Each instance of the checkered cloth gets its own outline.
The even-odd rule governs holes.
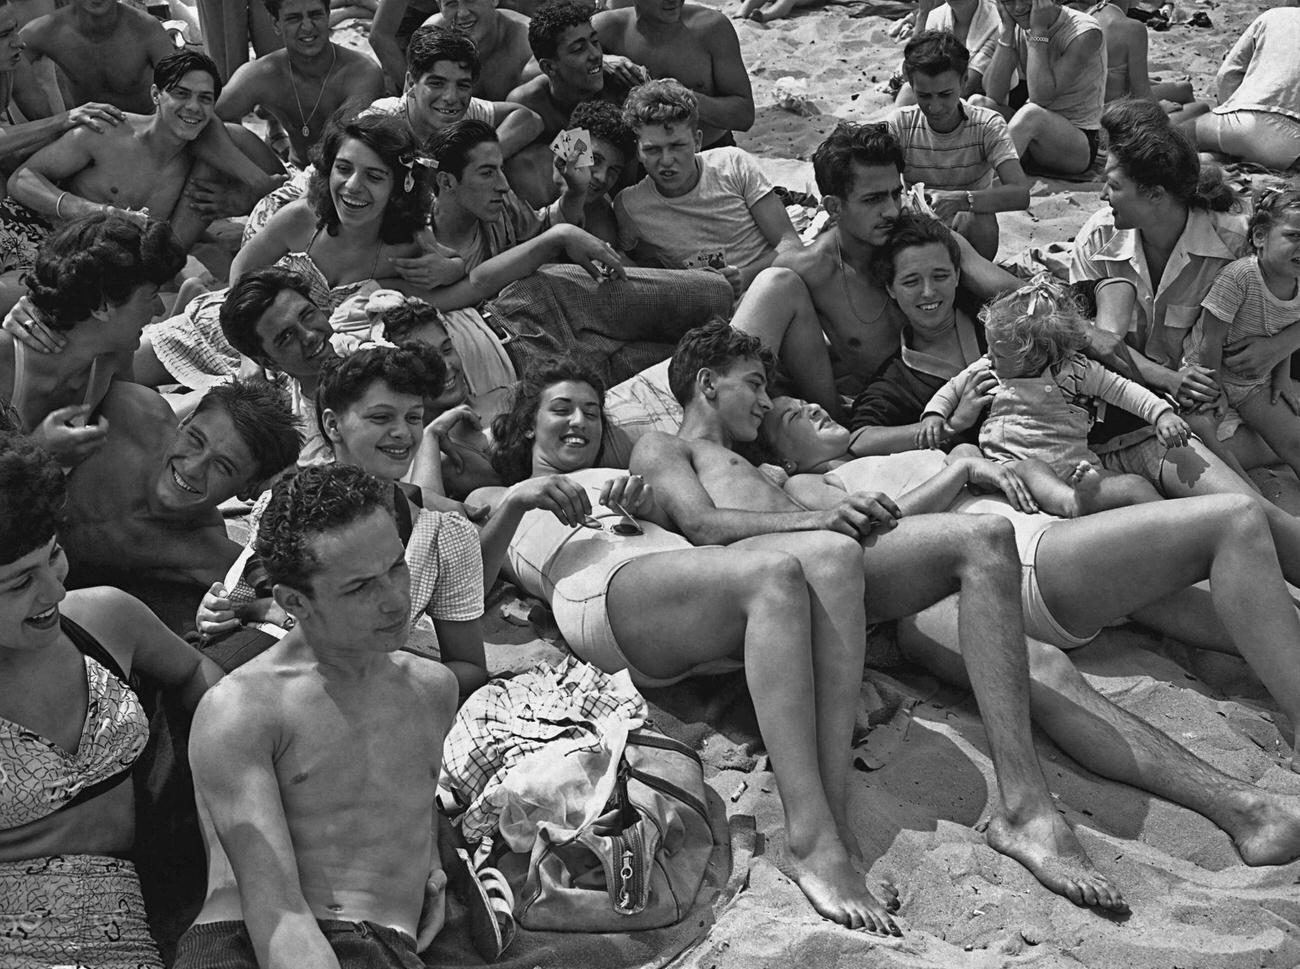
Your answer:
[[[553,743],[589,740],[590,748],[599,748],[603,732],[631,718],[645,719],[648,707],[625,671],[612,676],[589,664],[567,657],[553,667],[540,665],[509,680],[494,680],[471,695],[457,715],[444,745],[440,786],[452,792],[458,804],[468,804],[460,824],[468,841],[476,842],[494,833],[498,825],[497,807],[488,802],[492,792],[499,787],[512,767],[525,757]]]

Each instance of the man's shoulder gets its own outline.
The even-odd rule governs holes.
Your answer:
[[[114,380],[100,406],[100,412],[111,421],[114,429],[133,437],[154,436],[159,429],[173,430],[177,424],[175,413],[166,400],[153,389],[126,380]]]
[[[546,103],[549,90],[550,80],[546,75],[542,74],[518,85],[508,93],[505,100],[532,109],[537,105]]]
[[[733,38],[737,36],[736,31],[729,17],[720,11],[706,6],[685,2],[682,9],[682,22],[689,30],[708,39],[727,37]]]
[[[503,32],[512,46],[517,45],[521,40],[526,47],[529,22],[529,18],[515,11],[503,8],[498,8],[498,15],[502,18]]]
[[[801,248],[787,250],[779,254],[774,265],[780,268],[786,268],[796,273],[811,290],[830,281],[836,268],[836,260],[831,251],[830,234],[823,234],[810,244]]]
[[[635,22],[635,7],[628,7],[602,11],[593,15],[591,21],[604,41],[607,29],[612,34],[619,34]]]
[[[426,695],[427,702],[420,704],[421,709],[433,714],[454,714],[458,693],[458,685],[454,674],[442,663],[405,651],[399,651],[392,654],[393,670],[396,675],[407,679]]]
[[[677,435],[656,430],[652,430],[642,435],[637,441],[633,449],[632,460],[645,459],[652,456],[656,459],[671,456],[680,457],[689,456],[691,449],[689,441]]]
[[[376,76],[382,76],[382,69],[370,58],[357,51],[339,44],[334,44],[337,50],[337,56],[340,73],[346,72],[348,79],[365,78]]]

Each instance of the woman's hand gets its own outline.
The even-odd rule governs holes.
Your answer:
[[[603,71],[605,75],[625,87],[629,88],[651,80],[650,75],[647,69],[622,55],[606,54],[603,57]]]
[[[1277,340],[1267,336],[1257,336],[1246,338],[1227,345],[1223,352],[1223,362],[1233,372],[1249,379],[1258,379],[1270,371],[1289,354],[1284,344]]]
[[[83,125],[97,132],[103,132],[106,126],[116,126],[125,119],[125,114],[114,105],[95,102],[89,102],[64,112],[64,131]]]
[[[639,474],[607,480],[602,488],[599,500],[600,504],[614,511],[619,511],[618,505],[633,517],[641,518],[653,509],[655,500],[652,486],[646,484]]]
[[[1296,388],[1289,374],[1282,373],[1273,375],[1271,383],[1271,402],[1276,405],[1280,399],[1287,406],[1296,414],[1300,416],[1300,395],[1297,395]]]
[[[1036,35],[1044,35],[1049,31],[1061,14],[1059,4],[1053,0],[1033,0],[1030,15],[1030,31]]]
[[[562,225],[554,228],[561,230],[565,254],[568,258],[582,266],[597,282],[611,276],[622,280],[626,280],[626,271],[618,255],[611,246],[590,233],[571,225]]]
[[[30,349],[43,354],[58,353],[67,345],[68,339],[65,335],[50,328],[38,318],[37,312],[29,297],[24,294],[5,316],[3,323],[3,329]]]
[[[978,420],[981,414],[992,398],[994,389],[998,386],[998,379],[989,367],[977,372],[967,384],[952,415],[947,422],[952,431],[959,433],[972,427]]]
[[[463,278],[466,274],[464,259],[457,251],[438,243],[432,232],[426,228],[416,233],[415,240],[422,250],[422,255],[413,257],[395,258],[392,262],[399,275],[408,282],[426,289],[435,289],[449,285]]]
[[[425,427],[424,434],[426,442],[431,442],[447,460],[447,466],[455,475],[464,472],[464,459],[461,455],[459,445],[452,438],[453,430],[462,423],[473,430],[482,429],[482,419],[469,404],[461,404],[442,413]]]
[[[104,445],[108,429],[108,421],[101,416],[95,424],[85,422],[94,405],[80,404],[57,409],[49,414],[45,418],[29,437],[58,461],[62,467],[71,469],[89,457]]]
[[[1189,442],[1191,433],[1187,423],[1171,409],[1161,414],[1156,421],[1155,428],[1157,437],[1161,444],[1168,448],[1185,446]]]
[[[939,449],[948,436],[948,424],[940,414],[928,414],[922,417],[915,440],[916,449]]]
[[[1170,384],[1169,390],[1180,406],[1195,410],[1206,404],[1211,404],[1219,397],[1221,390],[1214,377],[1214,371],[1199,365],[1190,364],[1173,373],[1173,379]]]
[[[535,509],[551,511],[561,522],[570,527],[578,527],[591,513],[591,505],[585,489],[564,475],[557,474],[526,479],[507,490],[504,501],[523,509]]]
[[[957,461],[966,468],[968,485],[987,491],[997,491],[1004,495],[1013,508],[1024,513],[1035,513],[1040,510],[1027,486],[1010,467],[980,458],[964,458]]]

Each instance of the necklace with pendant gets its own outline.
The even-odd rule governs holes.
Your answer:
[[[291,86],[302,124],[300,129],[301,135],[305,138],[309,137],[311,121],[318,109],[335,66],[336,56],[336,47],[331,43],[331,60],[329,68],[322,83],[318,96],[310,114],[304,114],[294,76],[292,61],[287,62]]]

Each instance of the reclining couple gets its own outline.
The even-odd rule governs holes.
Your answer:
[[[1071,520],[1015,514],[1005,503],[964,495],[967,484],[1000,491],[1023,504],[1024,486],[1002,466],[976,457],[947,462],[936,452],[910,455],[893,498],[879,493],[881,458],[850,461],[850,434],[816,405],[769,395],[770,352],[784,337],[763,328],[762,309],[743,301],[730,327],[716,322],[686,334],[668,367],[668,384],[685,411],[677,434],[652,432],[638,440],[626,471],[595,467],[605,430],[604,391],[599,379],[572,360],[534,369],[520,384],[513,408],[494,423],[495,465],[510,487],[477,492],[470,500],[495,504],[481,540],[488,577],[503,563],[525,589],[549,601],[573,652],[608,671],[629,669],[636,683],[655,686],[743,665],[783,798],[789,868],[818,912],[845,925],[896,934],[895,899],[873,896],[855,869],[863,860],[846,817],[848,750],[863,665],[866,623],[908,617],[899,636],[908,656],[950,679],[970,682],[983,714],[1001,790],[987,833],[990,846],[1024,864],[1044,885],[1080,904],[1124,912],[1122,893],[1091,862],[1051,800],[1031,741],[1030,716],[1089,770],[1158,794],[1208,817],[1229,833],[1247,864],[1281,864],[1300,856],[1300,802],[1225,775],[1090,688],[1062,651],[1090,641],[1107,622],[1130,615],[1198,646],[1239,653],[1251,664],[1290,718],[1300,712],[1300,672],[1288,657],[1300,629],[1262,509],[1245,495],[1206,495],[1113,510]],[[732,450],[758,437],[792,471],[835,468],[825,475],[798,474],[779,485]],[[944,242],[903,238],[910,255],[943,260],[955,279],[958,257]],[[610,527],[625,511],[639,520],[642,536]],[[1025,294],[1004,298],[1008,312],[1025,312]],[[912,265],[907,251],[890,251],[888,266]],[[954,286],[940,300],[952,323]],[[942,515],[956,500],[958,509],[997,514]]]

